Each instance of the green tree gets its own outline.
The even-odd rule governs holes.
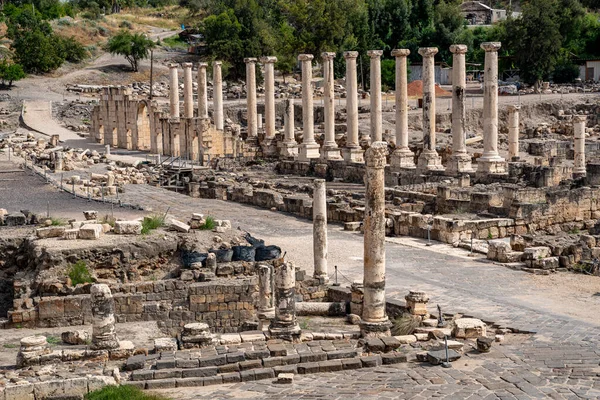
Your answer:
[[[7,81],[10,88],[13,84],[13,82],[18,81],[22,79],[26,76],[21,65],[17,64],[10,64],[4,59],[0,64],[0,76],[3,86]]]
[[[108,41],[107,45],[107,49],[110,53],[124,56],[130,64],[133,71],[137,73],[140,60],[148,58],[149,51],[156,44],[142,33],[131,33],[125,30],[122,30]]]
[[[38,29],[33,31],[25,31],[17,36],[14,40],[12,45],[15,51],[15,59],[17,63],[21,65],[26,72],[33,73],[47,73],[60,67],[65,59],[60,38],[52,34],[48,35]]]

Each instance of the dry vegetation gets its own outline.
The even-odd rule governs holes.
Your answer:
[[[187,10],[178,6],[169,6],[162,8],[135,8],[123,9],[121,13],[108,16],[107,19],[111,19],[117,22],[125,21],[136,24],[151,26],[159,28],[172,30],[180,27],[181,23],[185,23],[188,16]]]

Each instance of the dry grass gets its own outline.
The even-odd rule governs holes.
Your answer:
[[[118,25],[111,21],[106,20],[100,21],[92,21],[83,19],[85,20],[76,20],[70,25],[60,25],[56,23],[54,24],[53,28],[56,34],[66,37],[73,37],[85,46],[95,46],[100,47],[115,33],[119,30]]]
[[[153,8],[132,8],[124,9],[121,13],[111,15],[107,18],[120,22],[125,21],[140,25],[144,25],[173,30],[178,29],[187,16],[187,10],[178,6],[170,6],[159,9]]]

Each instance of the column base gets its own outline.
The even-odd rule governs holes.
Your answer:
[[[392,323],[386,318],[386,320],[379,322],[368,322],[363,320],[359,323],[361,335],[361,337],[366,338],[374,338],[391,336],[390,328],[392,327]]]
[[[417,167],[418,170],[423,172],[430,171],[440,171],[444,170],[442,163],[441,158],[434,149],[429,151],[425,150],[420,155],[418,158]]]
[[[281,157],[288,158],[296,158],[298,155],[298,146],[296,142],[281,142],[279,148],[279,153]]]
[[[321,274],[315,274],[313,277],[318,280],[320,284],[328,284],[329,280],[329,279],[328,275],[324,274],[320,275]]]
[[[98,335],[92,338],[92,342],[89,349],[96,350],[109,350],[116,349],[120,347],[118,339],[116,333],[111,333],[113,334],[108,334]]]
[[[390,157],[390,166],[392,171],[397,171],[403,169],[415,169],[416,167],[414,160],[414,153],[406,148],[404,149],[396,149]]]
[[[302,162],[311,161],[309,160],[321,157],[319,151],[320,147],[318,143],[309,143],[307,144],[303,143],[299,145],[299,149],[298,160]]]
[[[501,156],[497,156],[492,158],[479,158],[477,161],[477,175],[486,174],[506,174],[506,162]]]
[[[355,146],[357,147],[346,147],[342,149],[342,153],[343,157],[346,162],[360,163],[364,163],[364,152],[360,146]]]
[[[586,170],[580,171],[582,170],[573,170],[572,177],[573,175],[573,179],[576,179],[581,178],[586,176],[587,172]]]
[[[272,321],[268,329],[270,334],[271,338],[283,339],[284,340],[292,341],[299,338],[301,333],[301,329],[297,323],[297,322],[291,325],[281,325],[281,322]]]
[[[341,160],[342,158],[340,151],[340,150],[337,145],[333,146],[329,145],[324,145],[321,149],[321,159],[326,160]]]
[[[268,157],[272,157],[277,156],[277,146],[275,138],[264,138],[261,144],[261,148],[264,156]]]
[[[452,155],[446,167],[445,174],[453,176],[458,175],[465,173],[471,173],[476,171],[472,168],[471,157],[466,153],[458,153]]]

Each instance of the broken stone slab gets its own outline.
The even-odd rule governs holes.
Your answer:
[[[277,377],[277,383],[282,384],[291,384],[293,383],[294,375],[293,373],[280,373]]]
[[[450,362],[458,360],[461,356],[459,353],[451,349],[448,349],[448,358],[446,358],[446,353],[445,349],[441,350],[435,350],[427,352],[427,360],[430,364],[434,365],[438,365],[448,360]]]
[[[559,268],[559,257],[549,257],[540,259],[532,260],[526,260],[528,267],[532,268],[536,268],[546,270],[551,270]]]
[[[98,215],[98,211],[92,210],[88,210],[90,211],[84,211],[83,213],[86,220],[96,220]]]
[[[455,325],[453,332],[453,337],[463,339],[476,338],[482,336],[486,336],[487,333],[486,328],[486,324],[482,321],[478,319],[474,318],[460,318],[454,321]]]
[[[136,220],[136,221],[115,221],[114,232],[117,234],[125,234],[140,235],[142,231],[142,222]]]
[[[464,350],[464,343],[459,341],[451,340],[447,340],[448,348],[457,351],[457,352],[462,354]],[[445,341],[440,339],[437,343],[436,349],[444,349],[445,347]]]
[[[406,305],[410,313],[414,315],[418,315],[422,316],[428,314],[427,307],[427,302],[429,301],[429,297],[426,292],[417,290],[411,290],[408,295],[405,295]]]
[[[132,341],[118,341],[119,347],[109,351],[110,359],[113,360],[125,359],[132,356],[135,351],[135,346]]]
[[[401,335],[397,336],[393,336],[402,344],[407,344],[416,343],[417,341],[417,337],[414,335]]]
[[[40,228],[36,229],[36,236],[41,239],[50,238],[61,237],[63,236],[65,231],[65,227],[57,226],[49,226],[51,227],[44,228]]]
[[[193,213],[192,216],[192,220],[194,220],[199,221],[204,220],[204,215],[199,213]]]
[[[66,331],[61,334],[61,338],[64,343],[74,345],[81,345],[88,344],[91,338],[89,332],[82,330],[77,330],[75,331]]]
[[[524,250],[523,259],[526,260],[536,260],[546,258],[552,255],[551,253],[551,249],[548,247],[542,246],[538,246],[536,247],[531,247],[527,248]]]
[[[494,338],[490,338],[481,336],[483,337],[481,337],[477,338],[476,342],[477,348],[478,351],[482,353],[486,353],[490,351]]]
[[[176,231],[180,232],[185,233],[189,232],[190,228],[190,226],[180,221],[171,218],[170,223],[170,228]]]
[[[178,348],[176,339],[167,337],[168,338],[158,338],[154,340],[154,348],[156,353],[158,353],[168,351],[177,351]]]
[[[7,226],[18,226],[25,225],[27,221],[26,216],[22,213],[12,213],[5,216],[4,217],[4,224]]]
[[[240,332],[240,337],[241,335],[242,342],[247,342],[264,341],[265,339],[265,335],[263,332],[259,331],[247,331],[245,332]]]
[[[78,238],[79,230],[80,229],[76,228],[74,229],[66,229],[64,230],[63,239],[68,240],[74,240]]]
[[[349,231],[359,231],[362,223],[360,222],[347,222],[345,223],[344,224],[344,230]]]
[[[129,357],[126,362],[125,366],[125,370],[130,371],[139,370],[145,368],[146,356],[141,354]]]
[[[80,239],[93,240],[98,240],[103,232],[103,226],[100,224],[85,224],[80,227],[78,235]]]
[[[221,335],[219,340],[222,345],[239,344],[243,341],[242,340],[241,337],[239,333],[226,333],[228,334],[223,334]]]

